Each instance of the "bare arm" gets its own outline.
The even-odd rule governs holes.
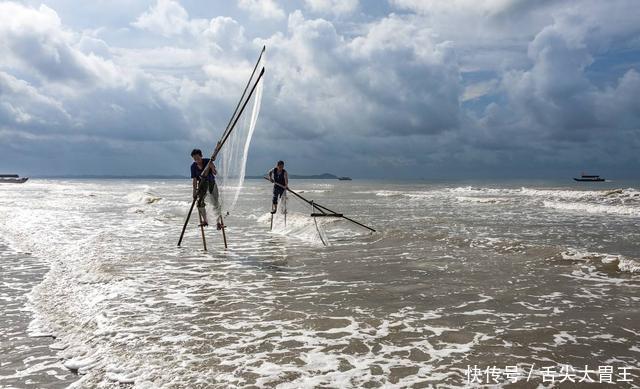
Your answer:
[[[213,175],[217,175],[217,170],[215,165],[211,159],[209,162],[209,164],[210,168],[213,174]]]
[[[272,174],[273,176],[273,170],[274,169],[270,170],[268,174],[269,178],[270,181],[273,182],[274,182],[273,178]]]
[[[285,188],[288,188],[288,174],[285,170],[284,175]]]

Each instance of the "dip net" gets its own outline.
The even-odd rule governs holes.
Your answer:
[[[264,57],[262,53],[256,65],[243,94],[221,139],[222,146],[220,150],[219,158],[216,162],[218,173],[216,177],[219,186],[221,212],[226,215],[232,212],[236,205],[244,182],[247,160],[251,141],[256,125],[260,110],[263,91]]]

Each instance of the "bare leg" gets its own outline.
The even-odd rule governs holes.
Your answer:
[[[200,224],[204,225],[204,226],[208,225],[208,222],[206,210],[207,182],[201,182],[199,186],[199,193],[197,206],[200,218]]]
[[[206,211],[206,207],[202,206],[204,207],[198,207],[198,211],[200,218],[201,224],[205,226],[209,225],[208,224],[207,214]]]
[[[221,205],[219,199],[219,193],[217,183],[214,183],[212,192],[210,192],[210,194],[212,201],[213,208],[217,218],[221,218],[222,214]]]

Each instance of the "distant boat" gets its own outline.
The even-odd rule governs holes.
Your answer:
[[[606,180],[597,175],[589,175],[583,174],[582,173],[581,178],[574,178],[575,181],[584,182],[602,182]]]
[[[349,181],[353,179],[352,178],[344,176],[342,177],[338,177],[338,181],[339,180]]]
[[[25,182],[30,178],[26,177],[19,177],[19,175],[15,174],[0,174],[0,183],[23,183]]]

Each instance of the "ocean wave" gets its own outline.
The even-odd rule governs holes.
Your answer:
[[[518,189],[514,188],[496,188],[467,186],[444,189],[449,193],[476,196],[480,195],[529,197],[533,198],[577,200],[608,201],[622,201],[640,204],[640,191],[634,188],[597,190],[579,190],[558,188],[556,189],[541,189],[522,187]]]
[[[458,202],[469,203],[494,204],[507,202],[507,198],[489,197],[475,197],[463,196],[459,196],[455,198]]]
[[[619,260],[618,267],[621,272],[628,272],[633,274],[638,273],[640,273],[640,262],[635,260],[623,258]]]
[[[592,252],[574,249],[568,249],[561,252],[560,257],[564,260],[587,262],[594,262],[603,266],[615,266],[619,272],[635,274],[636,273],[640,273],[640,262],[637,260],[624,257],[624,255]]]
[[[406,192],[389,190],[384,190],[382,191],[376,191],[375,194],[376,196],[381,197],[400,197],[404,195],[405,193]]]
[[[304,190],[299,190],[296,192],[301,193],[329,193],[332,191],[329,189],[302,189]]]
[[[561,210],[570,211],[575,211],[583,213],[596,214],[610,214],[639,217],[640,215],[640,207],[635,206],[623,205],[598,204],[590,203],[570,202],[550,201],[543,201],[544,207]]]
[[[456,194],[482,195],[496,195],[501,196],[518,194],[519,190],[511,188],[498,188],[480,187],[466,186],[464,187],[444,188],[445,192]]]
[[[127,194],[126,198],[128,202],[133,203],[152,204],[162,200],[162,197],[152,192],[148,187],[144,189],[139,191],[134,191]]]

